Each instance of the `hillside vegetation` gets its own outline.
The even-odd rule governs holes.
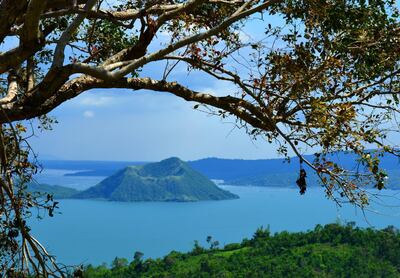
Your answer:
[[[246,277],[400,277],[400,235],[398,230],[392,227],[381,230],[355,228],[351,223],[344,226],[337,224],[330,224],[325,226],[317,225],[313,231],[294,233],[282,232],[272,235],[268,230],[258,229],[251,240],[245,239],[239,244],[228,244],[223,249],[218,249],[218,243],[209,238],[210,248],[203,248],[196,243],[192,251],[187,253],[172,252],[163,258],[142,260],[140,252],[136,252],[133,261],[129,263],[126,259],[116,258],[108,269],[105,265],[94,267],[90,265],[85,267],[83,276],[88,278],[105,277]]]
[[[27,188],[29,192],[35,192],[43,194],[51,194],[56,199],[64,199],[71,198],[79,192],[78,190],[68,187],[57,185],[40,184],[36,183],[30,183]]]

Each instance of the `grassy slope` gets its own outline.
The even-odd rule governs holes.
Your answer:
[[[76,198],[101,198],[116,201],[189,201],[230,199],[237,198],[237,196],[229,192],[219,188],[207,178],[193,169],[186,163],[176,158],[171,158],[157,163],[152,163],[142,166],[130,166],[112,176],[107,178],[97,185],[77,195]]]

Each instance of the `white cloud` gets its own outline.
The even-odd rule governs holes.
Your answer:
[[[247,33],[241,30],[242,31],[237,31],[236,34],[238,34],[239,38],[241,42],[246,43],[250,41],[251,40],[251,36]]]
[[[95,106],[97,107],[102,106],[106,106],[111,104],[114,102],[114,98],[113,97],[105,96],[96,96],[90,95],[92,96],[86,96],[79,101],[79,104],[83,106]]]
[[[215,96],[225,96],[229,95],[233,96],[238,92],[238,88],[236,86],[229,82],[216,81],[212,84],[209,84],[212,86],[203,87],[198,89],[200,92],[209,93]]]
[[[93,111],[89,110],[85,111],[84,110],[83,116],[86,118],[92,118],[96,115],[95,114]]]
[[[171,31],[163,29],[162,29],[156,34],[161,37],[165,37],[166,39],[170,39],[172,37],[173,33]]]

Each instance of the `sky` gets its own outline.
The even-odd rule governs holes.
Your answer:
[[[88,91],[56,108],[49,115],[56,118],[58,124],[53,125],[53,130],[44,132],[36,131],[35,136],[30,142],[40,159],[99,160],[152,161],[156,161],[173,156],[177,156],[185,160],[192,160],[210,157],[250,159],[261,159],[277,157],[276,148],[263,140],[252,141],[245,131],[234,128],[233,119],[223,120],[218,117],[192,109],[195,103],[190,103],[166,93],[158,93],[149,91],[113,90],[108,89]],[[216,95],[233,94],[234,88],[230,84],[216,81],[202,74],[194,73],[188,74],[184,65],[178,66],[168,80],[175,80],[195,90],[212,93]],[[250,37],[255,38],[263,28],[258,21],[251,21],[241,33],[242,38]],[[161,79],[164,66],[156,63],[144,68],[141,75]],[[159,44],[166,41],[168,34],[161,33],[156,41],[150,47],[150,51],[159,48]]]
[[[177,156],[185,160],[191,160],[210,157],[255,159],[274,157],[275,152],[273,147],[262,141],[253,142],[244,130],[235,129],[232,123],[193,109],[194,103],[189,103],[176,97],[162,93],[146,92],[133,92],[121,90],[107,91],[98,90],[86,93],[62,105],[49,114],[60,122],[54,125],[52,131],[36,132],[36,137],[30,140],[39,157],[78,160],[102,160],[155,161],[173,156]]]

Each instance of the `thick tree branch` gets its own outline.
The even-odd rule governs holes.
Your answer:
[[[0,74],[4,73],[11,69],[19,66],[30,57],[32,57],[34,54],[45,46],[45,37],[57,27],[53,24],[49,24],[43,31],[39,39],[35,39],[29,42],[25,42],[25,44],[20,44],[19,46],[4,53],[0,53]]]
[[[4,39],[9,33],[11,29],[11,28],[19,17],[21,17],[23,13],[26,9],[28,2],[29,1],[23,0],[18,1],[12,0],[2,0],[0,3],[0,41],[1,43]]]
[[[194,101],[227,111],[253,126],[253,127],[262,129],[268,131],[274,130],[275,123],[270,120],[263,111],[252,104],[244,100],[230,96],[222,97],[217,97],[210,94],[197,92],[189,89],[175,82],[158,81],[146,78],[135,78],[106,81],[87,76],[82,76],[66,83],[58,92],[41,104],[32,102],[28,105],[22,106],[15,106],[9,109],[4,109],[4,116],[0,115],[0,122],[6,120],[19,120],[22,114],[27,118],[32,118],[42,114],[47,113],[62,103],[71,98],[75,97],[85,91],[95,88],[123,88],[136,90],[140,90],[144,89],[163,92],[168,92],[189,101]]]
[[[31,0],[28,5],[26,13],[22,32],[21,41],[22,45],[26,45],[32,42],[40,41],[41,32],[39,28],[39,24],[41,15],[45,8],[48,0]]]
[[[76,17],[60,37],[56,46],[52,65],[52,68],[56,67],[60,67],[63,65],[64,61],[64,52],[65,48],[73,34],[83,21],[86,17],[86,14],[80,14],[76,16]],[[92,8],[97,2],[97,0],[88,0],[85,6],[85,11],[90,11]]]
[[[8,87],[6,96],[0,99],[0,105],[3,105],[8,104],[15,100],[18,92],[18,77],[15,71],[10,71],[9,75],[8,76]]]

